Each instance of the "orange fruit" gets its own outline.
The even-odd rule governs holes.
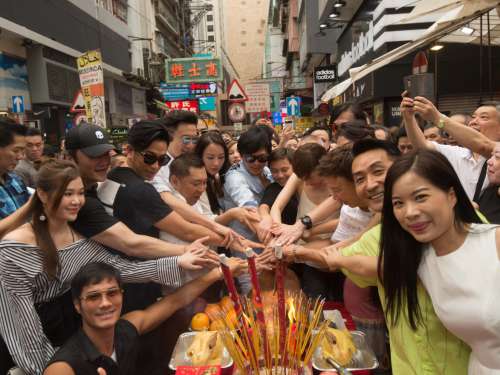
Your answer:
[[[217,319],[211,322],[209,329],[211,331],[216,331],[224,329],[225,326],[222,320],[221,319]]]
[[[204,312],[209,316],[210,320],[214,320],[222,316],[222,310],[218,304],[208,304],[205,309]]]
[[[191,328],[196,331],[208,330],[210,326],[210,320],[207,314],[203,313],[198,313],[193,316],[193,317],[191,321]]]
[[[219,305],[222,309],[223,311],[227,311],[235,308],[232,300],[231,297],[227,296],[224,296],[219,303]]]

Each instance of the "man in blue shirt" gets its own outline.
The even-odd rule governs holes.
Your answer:
[[[25,138],[26,128],[9,120],[0,120],[0,219],[7,217],[23,205],[29,198],[29,194],[25,185],[20,177],[13,173],[18,162],[24,158]]]

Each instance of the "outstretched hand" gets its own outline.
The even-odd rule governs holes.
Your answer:
[[[201,269],[206,266],[219,266],[219,259],[217,254],[206,246],[202,244],[210,238],[208,236],[199,239],[193,242],[193,243],[186,247],[186,252],[180,256],[178,262],[179,266],[187,270],[197,270]]]

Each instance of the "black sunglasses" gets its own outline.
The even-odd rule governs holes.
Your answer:
[[[265,163],[268,161],[269,157],[269,155],[265,154],[267,155],[260,155],[256,156],[252,155],[244,155],[245,161],[249,163],[253,163],[256,161],[260,162],[261,163]]]
[[[158,162],[159,166],[163,166],[167,165],[170,160],[170,157],[166,154],[159,156],[149,152],[142,152],[140,154],[143,156],[143,160],[145,164],[150,165],[152,165]]]

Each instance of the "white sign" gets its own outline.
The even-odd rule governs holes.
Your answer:
[[[231,121],[236,122],[242,122],[245,118],[246,113],[245,112],[245,107],[243,103],[233,103],[229,105],[228,110],[228,114]]]
[[[362,33],[359,37],[358,41],[355,45],[354,42],[350,51],[347,51],[342,54],[337,70],[338,70],[338,75],[341,76],[353,65],[358,61],[368,52],[373,49],[374,41],[373,22],[369,22],[369,29],[366,33]]]
[[[246,111],[250,113],[263,112],[263,111],[268,112],[270,111],[270,89],[269,84],[265,83],[260,83],[256,84],[249,84],[245,85],[245,91],[248,97],[248,101],[246,103]]]

